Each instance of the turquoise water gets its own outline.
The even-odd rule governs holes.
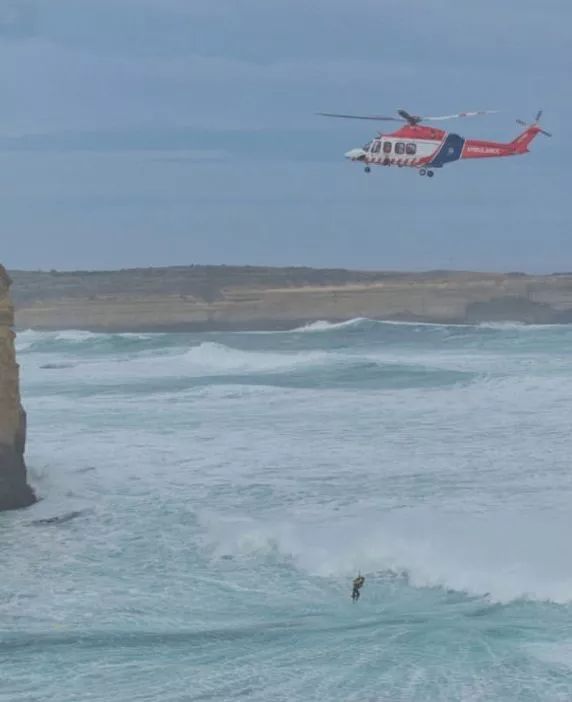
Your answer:
[[[395,324],[357,320],[339,326],[319,323],[294,332],[276,333],[106,335],[76,332],[18,334],[24,400],[29,414],[28,461],[32,480],[42,500],[30,510],[0,515],[0,701],[14,702],[250,700],[257,701],[571,700],[572,696],[572,474],[571,465],[572,327],[467,327]],[[361,601],[351,604],[350,581],[359,569],[367,576]]]

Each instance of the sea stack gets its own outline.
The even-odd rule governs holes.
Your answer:
[[[0,265],[0,511],[30,506],[35,500],[34,493],[28,485],[24,455],[26,436],[26,416],[21,404],[19,386],[19,367],[16,361],[14,342],[15,336],[13,329],[14,319],[13,306],[9,295],[10,279],[4,267]]]

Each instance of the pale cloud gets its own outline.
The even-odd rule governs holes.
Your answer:
[[[512,109],[530,114],[540,106],[570,106],[562,88],[571,70],[568,31],[572,10],[561,0],[544,3],[486,0],[472,6],[448,0],[408,0],[353,0],[191,0],[7,0],[0,8],[0,32],[10,39],[0,43],[0,84],[4,93],[0,127],[7,134],[37,131],[123,127],[135,124],[157,124],[247,128],[299,126],[311,127],[311,113],[321,110],[389,111],[404,106],[416,111],[457,110],[480,108]]]
[[[508,110],[514,102],[519,112],[532,113],[541,104],[550,109],[548,97],[555,96],[559,101],[570,99],[560,91],[561,82],[567,78],[564,65],[557,66],[550,79],[537,67],[514,75],[513,67],[501,65],[492,72],[484,73],[478,68],[447,64],[436,58],[420,80],[419,65],[413,56],[341,60],[325,58],[308,60],[277,58],[271,62],[262,63],[221,56],[190,55],[167,58],[97,55],[90,51],[59,45],[48,40],[32,38],[24,42],[0,42],[0,82],[3,94],[3,109],[0,115],[0,127],[4,134],[66,130],[106,129],[149,124],[200,126],[214,128],[319,127],[312,113],[322,110],[390,111],[402,106],[424,111],[490,108]],[[538,87],[538,95],[533,95],[532,87]]]
[[[572,101],[568,88],[572,54],[568,37],[572,8],[567,0],[490,0],[468,3],[451,0],[101,0],[0,0],[0,149],[4,149],[0,188],[0,231],[15,233],[2,253],[12,265],[40,264],[49,257],[49,265],[130,265],[137,247],[137,264],[168,262],[171,249],[176,259],[224,261],[320,263],[321,249],[327,249],[327,264],[424,265],[450,265],[445,253],[453,251],[456,266],[512,261],[517,240],[524,261],[565,259],[570,218],[566,205],[567,167],[570,149],[563,138]],[[499,116],[449,125],[467,135],[506,139],[516,134],[515,117],[530,119],[539,107],[545,108],[545,125],[556,137],[536,142],[529,157],[491,164],[459,164],[428,183],[409,172],[380,172],[368,178],[343,160],[344,151],[369,139],[378,125],[324,120],[313,115],[318,111],[392,112],[401,106],[422,114],[486,108],[503,110]],[[369,229],[383,211],[383,257],[380,253],[379,231]],[[84,251],[82,234],[98,243]],[[534,237],[542,230],[544,254]],[[136,246],[142,231],[146,247]]]
[[[36,26],[36,7],[33,0],[4,0],[0,6],[0,37],[14,40],[26,38],[35,34]]]
[[[484,0],[470,4],[448,0],[352,0],[207,0],[19,0],[35,4],[38,30],[56,41],[104,53],[134,53],[138,55],[167,55],[188,54],[223,55],[265,62],[287,57],[324,58],[362,58],[376,55],[381,59],[396,51],[402,56],[410,52],[419,57],[445,56],[464,65],[479,61],[487,64],[500,56],[508,60],[522,60],[544,64],[568,43],[569,3],[564,0],[548,0],[542,4],[529,0]],[[531,51],[529,37],[533,38],[538,51]]]

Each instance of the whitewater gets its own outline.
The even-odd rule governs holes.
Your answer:
[[[572,700],[572,552],[567,541],[572,528],[571,327],[506,324],[475,326],[400,324],[358,319],[338,325],[320,321],[290,332],[175,334],[100,334],[78,331],[18,333],[23,398],[29,418],[27,458],[31,481],[41,501],[29,510],[0,514],[0,702],[108,702],[230,700],[277,701]],[[359,603],[351,603],[351,580],[359,571],[367,577]]]

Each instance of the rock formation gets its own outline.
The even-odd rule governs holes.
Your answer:
[[[13,509],[28,506],[35,501],[34,495],[27,483],[24,456],[26,433],[26,416],[20,402],[19,381],[19,368],[16,362],[14,344],[14,333],[12,329],[14,321],[13,309],[9,295],[9,288],[11,281],[4,268],[0,265],[0,510]]]
[[[358,317],[391,320],[449,323],[475,323],[491,321],[519,321],[525,323],[572,323],[572,274],[536,275],[441,271],[410,273],[332,269],[243,267],[230,266],[182,266],[116,271],[68,272],[12,271],[14,283],[12,291],[19,327],[42,330],[80,329],[115,332],[290,329],[318,320],[339,322]]]

